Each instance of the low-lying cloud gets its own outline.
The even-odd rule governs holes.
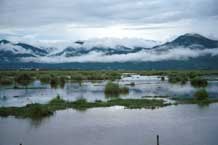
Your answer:
[[[79,56],[69,57],[61,56],[57,56],[30,58],[23,58],[22,61],[27,62],[31,61],[35,62],[48,63],[63,63],[78,62],[82,63],[89,62],[99,62],[103,63],[118,62],[152,62],[170,60],[187,60],[191,58],[196,58],[198,57],[207,55],[214,56],[218,55],[218,48],[210,49],[205,49],[201,50],[201,49],[180,48],[179,48],[174,48],[176,49],[172,49],[164,51],[148,50],[144,50],[139,52],[126,54],[122,54],[106,55],[102,53],[96,52],[91,52],[85,55]]]

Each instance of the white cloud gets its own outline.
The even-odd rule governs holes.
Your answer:
[[[201,56],[209,55],[213,56],[218,55],[218,48],[212,49],[206,49],[202,50],[198,49],[180,48],[174,48],[176,49],[171,49],[167,51],[163,51],[147,50],[141,51],[136,53],[122,54],[109,55],[105,55],[102,53],[92,52],[88,54],[80,56],[71,57],[59,56],[49,57],[31,58],[27,58],[22,60],[25,61],[31,61],[47,63],[57,63],[76,62],[116,62],[141,61],[148,62],[146,61],[156,62],[154,61],[174,60],[185,60],[191,58],[195,58]]]
[[[161,40],[165,40],[175,35],[178,35],[189,32],[193,32],[200,33],[207,36],[214,36],[218,39],[218,29],[216,28],[218,24],[218,8],[217,10],[218,0],[172,0],[168,1],[164,0],[154,0],[150,1],[142,0],[73,0],[36,0],[0,0],[0,37],[4,38],[15,39],[19,41],[23,41],[27,39],[31,41],[36,40],[44,40],[48,41],[57,40],[69,40],[97,38],[109,37],[122,38],[126,37],[131,38],[139,38]]]

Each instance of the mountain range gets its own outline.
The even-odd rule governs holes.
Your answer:
[[[16,43],[6,40],[0,40],[0,69],[34,68],[55,69],[130,69],[199,69],[218,69],[218,41],[210,39],[199,34],[192,34],[188,33],[183,35],[182,35],[171,41],[163,43],[147,40],[143,40],[143,43],[138,44],[131,40],[127,43],[109,43],[102,41],[98,42],[86,41],[77,41],[64,48],[60,49],[53,47],[52,49],[48,47],[41,47],[35,46],[25,43]]]

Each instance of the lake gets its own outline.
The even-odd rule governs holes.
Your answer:
[[[76,145],[156,145],[156,134],[159,134],[160,138],[160,145],[213,145],[217,144],[218,126],[218,104],[210,104],[212,105],[202,107],[197,105],[185,105],[171,106],[153,110],[143,109],[134,109],[132,110],[123,108],[118,106],[106,108],[98,108],[92,109],[82,112],[70,109],[62,111],[58,111],[52,116],[42,120],[20,119],[12,117],[4,118],[0,118],[0,145],[18,145],[19,143],[23,143],[23,145],[69,145],[75,144]]]
[[[13,86],[4,86],[0,87],[0,106],[23,106],[27,104],[34,103],[46,103],[50,100],[58,95],[62,97],[67,100],[73,101],[79,98],[84,98],[90,101],[100,100],[104,100],[109,99],[105,96],[104,91],[105,85],[108,81],[97,81],[93,82],[89,81],[83,81],[82,84],[68,81],[63,88],[51,88],[49,84],[43,84],[39,82],[41,81],[36,80],[28,87],[31,89],[14,89]],[[130,76],[122,76],[121,79],[116,81],[121,85],[125,85],[125,86],[129,87],[129,94],[124,95],[120,95],[121,98],[140,98],[144,96],[160,96],[181,97],[192,97],[197,90],[197,88],[192,87],[188,81],[186,84],[173,84],[169,83],[166,76],[165,81],[161,81],[160,76],[148,76],[132,75]],[[218,81],[210,79],[206,88],[208,92],[210,98],[218,98]],[[132,82],[136,84],[133,86],[128,85]]]
[[[81,111],[70,109],[58,111],[53,115],[49,117],[35,120],[30,118],[24,119],[11,116],[6,118],[0,117],[0,145],[19,145],[20,142],[24,145],[86,145],[156,145],[156,135],[159,134],[160,138],[160,145],[213,145],[217,144],[218,126],[218,102],[207,106],[191,105],[184,105],[170,106],[153,110],[149,109],[126,109],[120,106],[104,108],[97,108],[89,109],[85,111]],[[79,98],[85,98],[89,101],[102,100],[108,100],[104,93],[104,88],[107,81],[83,81],[82,84],[68,81],[63,88],[52,88],[47,84],[43,84],[36,80],[29,86],[29,89],[14,89],[13,86],[0,86],[0,106],[23,106],[30,103],[45,103],[59,94],[62,97],[67,100],[75,100]],[[129,86],[129,94],[119,96],[122,98],[141,98],[145,96],[151,97],[154,96],[163,96],[192,97],[198,88],[192,87],[189,82],[185,84],[173,84],[169,83],[166,76],[165,81],[161,81],[160,76],[146,76],[133,75],[123,77],[115,82],[123,86]],[[218,83],[217,79],[210,79],[206,88],[210,98],[218,98]],[[128,85],[134,81],[134,86]]]

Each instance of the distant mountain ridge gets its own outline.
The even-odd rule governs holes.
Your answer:
[[[80,63],[78,64],[85,64],[96,63],[104,69],[103,65],[99,65],[101,63],[107,63],[115,65],[115,63],[119,64],[119,62],[127,65],[130,64],[140,65],[144,67],[150,66],[149,67],[153,66],[157,67],[160,65],[165,66],[169,66],[169,68],[173,68],[177,67],[176,64],[179,64],[184,67],[191,66],[190,63],[195,67],[204,68],[218,68],[218,67],[214,66],[214,62],[218,62],[218,41],[210,39],[199,34],[192,34],[188,33],[183,35],[182,35],[171,41],[163,44],[157,43],[154,41],[145,41],[140,45],[135,46],[133,45],[131,46],[123,44],[109,45],[103,43],[92,43],[85,41],[79,40],[74,42],[70,45],[58,51],[55,47],[38,47],[25,43],[14,43],[7,40],[0,40],[0,68],[3,69],[8,65],[4,64],[27,64],[26,67],[33,67],[29,64],[41,64],[38,66],[48,67],[49,69],[49,65],[60,64],[56,66],[62,67],[71,66],[69,65],[61,65],[65,63],[70,64]],[[121,64],[119,69],[126,68]],[[166,63],[173,64],[172,66],[164,64]],[[115,68],[109,65],[107,68]],[[76,65],[78,70],[80,65]],[[199,64],[194,64],[193,62],[197,62]],[[76,66],[72,65],[72,69]],[[134,65],[128,65],[132,67]],[[52,50],[56,50],[55,52]]]
[[[172,41],[170,42],[166,42],[165,44],[153,47],[155,48],[162,49],[160,48],[165,49],[163,48],[170,49],[180,47],[190,48],[195,49],[214,48],[218,48],[218,42],[217,40],[213,40],[205,37],[199,34],[192,34],[189,33],[182,35],[178,37]]]

